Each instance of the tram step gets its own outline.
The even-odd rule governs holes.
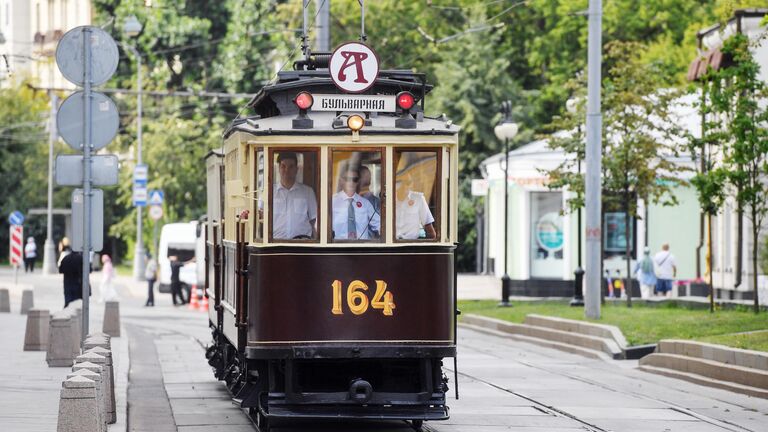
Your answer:
[[[342,419],[348,419],[395,420],[443,420],[448,419],[448,411],[446,406],[373,406],[369,405],[363,406],[312,406],[304,405],[298,406],[292,405],[290,406],[270,406],[268,417],[272,419],[289,419],[304,418],[337,420]]]

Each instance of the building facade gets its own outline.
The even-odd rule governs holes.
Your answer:
[[[0,0],[0,32],[2,36],[0,46],[0,85],[7,86],[28,78],[36,85],[43,88],[75,88],[60,73],[55,62],[55,50],[58,42],[67,31],[78,26],[92,24],[92,8],[90,0]]]

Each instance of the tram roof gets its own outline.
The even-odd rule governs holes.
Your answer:
[[[292,101],[300,91],[305,91],[316,94],[342,94],[334,84],[327,69],[322,70],[300,70],[279,72],[276,81],[265,86],[252,98],[248,105],[257,115],[235,121],[224,133],[225,138],[238,131],[256,135],[270,135],[274,134],[289,135],[345,135],[350,133],[349,128],[333,128],[333,121],[337,116],[332,112],[319,112],[310,110],[308,115],[313,121],[313,127],[309,129],[294,129],[292,121],[298,114],[298,109]],[[415,96],[416,104],[412,112],[418,121],[415,129],[395,128],[395,120],[399,115],[392,113],[371,113],[372,125],[364,127],[360,134],[408,134],[455,135],[460,128],[445,118],[424,118],[420,103],[434,86],[426,83],[426,75],[406,70],[382,70],[373,86],[363,94],[378,95],[395,95],[403,91],[409,91]]]

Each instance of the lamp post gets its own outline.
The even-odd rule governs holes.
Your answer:
[[[577,267],[574,271],[574,297],[570,302],[570,306],[577,307],[584,306],[583,287],[583,279],[585,272],[582,266],[582,209],[580,206],[577,213]],[[581,101],[576,98],[570,98],[566,103],[566,109],[571,115],[575,115],[578,110],[578,106]],[[577,157],[577,173],[581,175],[581,161],[583,157],[581,151],[577,150],[576,159]],[[577,137],[581,140],[581,123],[579,122],[577,126]]]
[[[511,287],[511,280],[508,274],[507,252],[508,246],[508,227],[509,223],[508,216],[508,208],[509,148],[509,140],[515,137],[518,131],[518,125],[511,120],[511,101],[506,101],[502,103],[501,111],[504,116],[501,122],[494,128],[494,132],[497,138],[504,141],[505,164],[504,169],[504,242],[503,250],[504,268],[504,274],[502,278],[502,297],[500,307],[510,307],[509,299]]]
[[[127,44],[122,44],[136,57],[137,65],[137,156],[136,165],[142,165],[142,69],[141,55],[135,47]],[[145,252],[143,244],[143,231],[142,206],[137,206],[137,234],[134,257],[133,275],[135,279],[140,280],[144,278],[144,270],[145,264],[144,260]],[[142,25],[135,16],[131,15],[123,22],[123,31],[125,35],[132,38],[137,36],[142,31]]]

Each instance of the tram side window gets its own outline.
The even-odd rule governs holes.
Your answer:
[[[395,151],[395,238],[400,241],[415,240],[436,240],[439,220],[439,165],[438,150],[433,151]]]
[[[318,155],[317,151],[295,151],[284,149],[271,152],[273,164],[272,174],[271,217],[271,238],[276,241],[295,240],[318,240],[317,224],[318,214],[317,190],[318,176],[318,171],[317,167]]]
[[[333,150],[332,155],[332,166],[331,205],[332,217],[330,238],[334,241],[381,241],[382,237],[381,219],[382,207],[382,151],[353,151]]]

